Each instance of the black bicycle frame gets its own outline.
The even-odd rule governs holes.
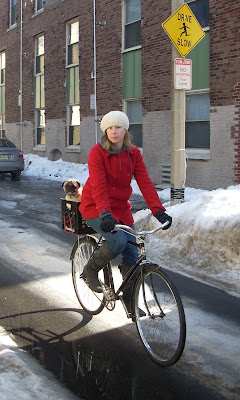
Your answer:
[[[145,254],[141,254],[138,259],[136,263],[132,266],[125,276],[121,285],[115,293],[114,279],[113,281],[112,269],[109,263],[103,268],[104,275],[104,279],[107,286],[112,289],[115,295],[115,298],[118,298],[119,293],[124,291],[124,289],[138,267],[146,258]],[[133,246],[137,247],[141,250],[144,246],[144,242],[137,243],[129,240],[128,243],[129,244]],[[97,246],[94,250],[94,253],[98,249],[101,243],[103,238],[101,237],[100,236]],[[143,294],[145,305],[146,303],[144,284],[143,285]],[[141,272],[142,280],[143,280],[142,270],[141,268]]]

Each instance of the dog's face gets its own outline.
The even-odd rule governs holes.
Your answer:
[[[76,180],[68,180],[64,182],[63,182],[62,186],[65,193],[69,195],[73,195],[76,194],[81,186],[80,182]]]

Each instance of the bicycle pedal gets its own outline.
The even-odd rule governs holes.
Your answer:
[[[105,299],[105,304],[104,304],[106,308],[110,311],[112,311],[115,307],[115,296],[113,290],[106,285],[105,285],[101,283],[103,291],[103,292]]]

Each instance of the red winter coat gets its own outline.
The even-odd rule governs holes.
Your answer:
[[[133,176],[134,176],[146,202],[154,215],[159,209],[165,210],[159,198],[156,190],[149,176],[141,154],[139,149],[136,146],[134,149],[122,150],[117,154],[111,153],[103,149],[100,144],[96,144],[90,151],[88,161],[89,173],[89,177],[83,189],[81,203],[79,209],[85,219],[90,219],[98,217],[103,210],[110,211],[117,222],[121,222],[129,226],[134,223],[131,211],[131,205],[129,200],[132,193],[131,182]]]

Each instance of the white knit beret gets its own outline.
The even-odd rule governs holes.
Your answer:
[[[102,131],[105,132],[106,130],[107,129],[112,126],[120,126],[128,130],[129,126],[129,120],[127,116],[124,112],[118,111],[112,111],[108,113],[103,117],[103,118],[100,125]]]

